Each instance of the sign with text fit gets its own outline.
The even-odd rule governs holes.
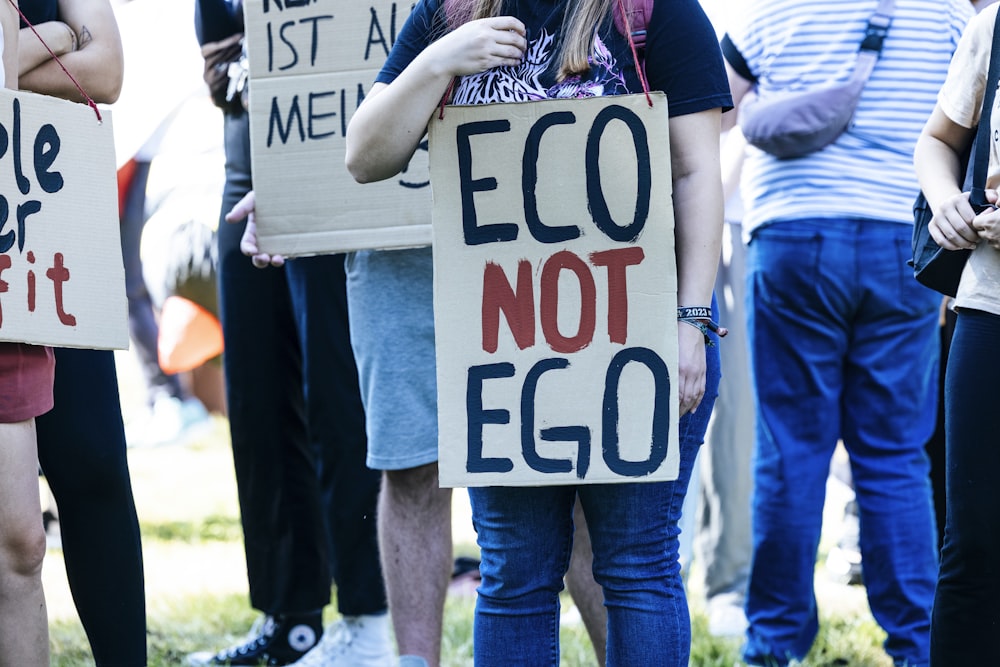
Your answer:
[[[101,123],[92,108],[52,97],[0,88],[0,340],[68,347],[119,349],[128,348],[127,309],[119,227],[114,141],[110,113],[103,109]]]
[[[676,281],[667,100],[658,93],[651,108],[643,95],[445,108],[444,118],[430,123],[430,171],[433,189],[434,289],[439,425],[439,465],[441,486],[538,485],[671,480],[678,475]]]
[[[352,114],[370,88],[410,10],[411,3],[382,0],[244,0],[249,57],[251,146],[259,246],[266,252],[291,256],[320,254],[361,249],[417,246],[430,244],[430,197],[426,150],[418,150],[406,171],[397,177],[365,186],[355,182],[344,166],[346,128]]]

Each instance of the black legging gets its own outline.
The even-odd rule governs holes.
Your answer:
[[[138,667],[146,664],[146,623],[143,567],[139,528],[128,470],[114,356],[112,352],[56,348],[55,409],[36,419],[40,463],[58,506],[64,558],[71,592],[98,667]]]
[[[950,667],[954,665],[1000,665],[1000,645],[995,637],[1000,623],[1000,489],[997,479],[1000,465],[1000,358],[996,346],[1000,338],[1000,316],[974,310],[961,310],[958,314],[946,372],[945,393],[947,513],[940,569],[932,617],[931,636],[931,664],[935,667]]]

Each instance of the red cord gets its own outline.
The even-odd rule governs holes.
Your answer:
[[[35,28],[27,18],[16,3],[12,0],[8,0],[11,5],[16,9],[21,18],[28,26],[43,45],[52,57],[77,88],[87,101],[87,103],[94,111],[97,117],[98,123],[102,122],[102,117],[98,107],[94,100],[86,93],[82,87],[62,63],[58,57],[43,40]]]
[[[639,61],[638,54],[632,34],[632,29],[628,13],[626,10],[623,0],[617,0],[619,5],[625,27],[626,34],[632,53],[636,68],[637,73],[649,106],[652,108],[653,104],[644,71],[644,64]]]

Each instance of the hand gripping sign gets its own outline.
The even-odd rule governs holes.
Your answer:
[[[430,124],[430,168],[433,196],[434,288],[441,486],[538,485],[672,480],[678,475],[676,281],[667,104],[665,96],[656,94],[651,108],[644,95],[452,107]]]
[[[127,309],[119,229],[114,141],[110,113],[105,110],[100,123],[90,107],[48,96],[0,88],[0,340],[70,347],[120,349],[128,348]]]

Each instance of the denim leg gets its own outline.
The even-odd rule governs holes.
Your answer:
[[[891,640],[885,645],[895,659],[924,665],[917,647],[927,573],[926,537],[933,536],[926,462],[920,455],[934,418],[930,378],[937,360],[932,317],[937,299],[905,277],[907,228],[868,220],[784,221],[757,231],[749,247],[748,314],[754,382],[758,400],[757,453],[754,502],[754,554],[747,608],[750,624],[745,656],[750,663],[783,665],[808,653],[818,629],[813,577],[830,458],[838,438],[843,437],[863,479],[858,501],[869,509],[868,526],[862,518],[862,534],[877,561],[884,557],[897,561],[885,572],[866,558],[865,575]],[[911,555],[899,547],[913,539],[918,553],[911,568],[900,563]],[[883,499],[880,488],[893,508],[874,509]],[[894,458],[892,463],[877,462],[887,450]],[[899,523],[890,527],[880,515]],[[892,583],[898,575],[907,581]],[[899,360],[909,354],[916,360]]]
[[[858,270],[860,298],[853,319],[853,336],[845,363],[842,423],[842,438],[850,458],[860,517],[860,545],[864,566],[864,579],[873,616],[887,633],[885,648],[896,664],[916,667],[928,665],[930,614],[937,571],[937,543],[929,474],[931,468],[924,446],[936,424],[939,345],[938,328],[940,296],[915,282],[905,261],[910,255],[910,229],[886,224],[861,227],[857,241],[864,250],[865,270]]]
[[[469,489],[474,524],[481,553],[481,578],[476,605],[474,627],[474,657],[477,667],[542,667],[559,665],[559,596],[570,558],[573,526],[572,517],[577,488],[572,486],[550,487],[489,487]]]
[[[819,228],[781,222],[757,231],[748,248],[747,316],[753,380],[758,402],[756,434],[755,488],[753,498],[753,554],[747,600],[748,634],[745,656],[749,663],[786,665],[790,658],[801,658],[808,652],[819,628],[813,581],[813,572],[820,534],[828,466],[837,441],[839,429],[840,367],[850,336],[839,312],[847,295],[837,276],[823,276],[823,266],[841,261],[830,257]]]
[[[696,414],[683,417],[680,424],[681,460],[679,478],[671,482],[579,486],[578,490],[590,530],[594,554],[594,576],[603,589],[608,616],[607,666],[626,667],[633,665],[668,667],[685,667],[689,662],[691,634],[689,613],[678,555],[681,511],[696,456],[703,440],[718,381],[718,355],[710,354],[708,396]]]
[[[1000,338],[1000,316],[973,310],[960,310],[958,316],[946,372],[945,397],[947,453],[947,514],[940,571],[934,603],[931,630],[931,664],[935,667],[949,667],[953,665],[1000,665],[1000,645],[997,641],[997,629],[1000,625],[1000,577],[997,566],[1000,561],[1000,490],[995,474],[1000,468],[1000,449],[997,445],[997,435],[1000,431],[1000,415],[997,379],[1000,375],[1000,356],[996,351],[996,343]]]

